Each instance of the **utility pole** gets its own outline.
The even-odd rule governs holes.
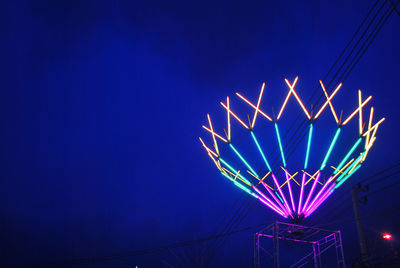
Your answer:
[[[357,229],[359,240],[361,256],[361,267],[370,267],[369,262],[369,255],[367,246],[363,230],[362,225],[359,208],[359,203],[366,204],[367,201],[365,196],[362,201],[358,197],[358,193],[361,192],[365,192],[369,191],[369,187],[362,188],[360,183],[356,185],[358,186],[353,187],[351,191],[352,198],[355,217]]]

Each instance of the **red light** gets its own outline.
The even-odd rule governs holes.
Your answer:
[[[391,240],[392,239],[392,235],[389,233],[382,233],[382,238],[386,240]]]

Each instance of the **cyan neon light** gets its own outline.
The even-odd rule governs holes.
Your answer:
[[[247,188],[241,184],[236,181],[235,181],[229,176],[222,172],[221,173],[221,174],[233,182],[234,184],[235,185],[244,191],[256,198],[258,198],[258,196],[254,196],[252,192]]]
[[[341,180],[335,187],[336,190],[339,187],[351,176],[361,167],[361,163],[360,165],[356,167],[353,171]]]
[[[309,156],[310,149],[312,136],[313,128],[313,124],[310,124],[308,139],[306,155],[305,159],[304,168],[305,169],[307,169],[308,164]]]
[[[237,171],[233,168],[226,162],[221,158],[219,158],[220,161],[232,171],[230,172],[232,172],[238,175],[239,177],[250,185],[252,185],[252,183],[246,179]],[[224,172],[223,174],[225,175]]]
[[[327,162],[329,158],[334,146],[341,131],[341,128],[338,128],[331,143],[326,155],[325,156],[322,164],[320,168],[321,172],[323,170],[326,165]]]
[[[278,197],[282,204],[284,204],[284,202],[280,195],[279,195],[277,191],[275,191],[276,196]]]
[[[233,179],[228,175],[223,172],[221,172],[222,175],[227,178],[231,181],[234,182],[234,179]]]
[[[260,146],[253,131],[250,132],[253,139],[263,159],[265,163],[266,164],[269,171],[272,171],[270,166]]]
[[[252,195],[252,192],[244,186],[241,184],[235,181],[234,180],[234,184],[238,187],[242,189],[244,191],[251,195]]]
[[[230,142],[229,145],[232,149],[237,155],[241,160],[247,167],[252,173],[258,177],[259,177],[258,175],[248,163],[237,150]]]
[[[284,154],[282,145],[280,136],[279,131],[277,124],[278,123],[274,123],[276,133],[278,141],[281,154],[283,165],[285,167],[286,167],[286,163]]]
[[[351,169],[357,164],[359,160],[363,155],[363,153],[361,153],[357,159],[348,167],[343,172],[336,180],[336,182],[340,182],[342,178],[346,176]]]
[[[350,150],[340,163],[334,172],[335,175],[343,166],[354,151],[361,142],[362,140],[361,136],[352,147]]]

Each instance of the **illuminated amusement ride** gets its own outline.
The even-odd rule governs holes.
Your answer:
[[[326,90],[322,81],[320,81],[321,88],[325,96],[325,100],[322,106],[315,112],[304,105],[295,89],[298,77],[292,82],[285,80],[289,90],[277,116],[267,114],[260,107],[265,87],[263,82],[257,102],[252,102],[239,93],[235,93],[243,102],[249,106],[254,114],[246,119],[241,118],[233,112],[229,97],[221,104],[226,112],[226,128],[221,131],[213,125],[209,114],[207,114],[208,125],[203,127],[211,136],[210,140],[211,146],[206,144],[201,137],[200,140],[208,155],[223,177],[230,181],[236,186],[258,200],[270,209],[281,216],[295,223],[299,223],[303,219],[309,217],[338,188],[361,167],[375,141],[378,128],[385,118],[373,123],[374,108],[370,106],[368,119],[364,123],[363,110],[371,100],[371,96],[363,100],[362,92],[358,89],[358,107],[346,117],[342,113],[338,116],[332,101],[343,84],[339,84],[330,94]],[[280,131],[278,126],[283,115],[288,102],[292,96],[296,99],[308,121],[307,133],[305,137],[306,145],[302,151],[304,158],[301,162],[302,169],[287,166],[286,158]],[[235,141],[231,139],[232,123],[242,126],[248,133],[259,158],[263,168],[249,162]],[[330,141],[318,145],[313,144],[313,136],[316,132],[317,121],[323,112],[330,110],[337,126],[334,132],[327,136]],[[348,147],[341,139],[344,128],[352,119],[358,117],[358,132],[353,134],[353,142]],[[272,133],[276,138],[264,140],[262,135],[258,136],[256,129],[256,120],[259,124],[267,122]],[[274,146],[279,147],[280,155],[280,166],[276,168],[272,166],[266,151],[274,148]],[[310,168],[310,151],[313,146],[318,148],[322,157],[318,160],[313,157],[314,169]],[[222,156],[220,152],[226,153],[230,151],[230,156]],[[237,168],[239,162],[242,168]],[[259,122],[262,118],[265,122]],[[221,142],[225,146],[222,149]]]

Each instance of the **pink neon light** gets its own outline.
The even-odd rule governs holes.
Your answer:
[[[311,203],[306,210],[306,211],[309,210],[318,199],[322,193],[323,193],[326,188],[333,180],[332,179],[332,175],[319,191]]]
[[[227,97],[227,120],[228,134],[228,138],[229,142],[231,138],[231,132],[230,117],[230,104],[229,97]]]
[[[304,187],[306,176],[306,175],[303,171],[303,174],[301,188],[299,200],[298,208],[298,212],[300,215],[301,211],[302,199],[303,199]]]
[[[314,207],[307,212],[305,214],[306,218],[307,217],[313,213],[329,196],[335,191],[333,190],[332,192],[332,190],[336,184],[337,183],[333,183],[324,194],[318,202],[318,203],[314,205]]]
[[[268,206],[272,209],[280,214],[285,217],[287,216],[284,212],[279,209],[269,198],[255,187],[253,186],[252,188],[265,199],[265,201],[260,198],[259,199]]]
[[[282,199],[284,200],[284,204],[287,209],[287,210],[292,217],[292,213],[290,207],[289,208],[288,203],[280,187],[279,186],[279,185],[276,178],[272,172],[272,177],[275,184],[278,190],[281,195]]]
[[[296,212],[295,207],[294,201],[293,199],[293,195],[290,182],[289,177],[289,176],[286,170],[285,169],[285,173],[288,187],[290,197],[292,205],[293,211]]]
[[[305,210],[307,207],[309,201],[311,197],[313,192],[314,192],[316,185],[319,179],[321,173],[319,171],[315,179],[311,189],[309,193],[303,208],[301,212],[300,213],[305,211]]]
[[[268,192],[279,206],[280,207],[282,211],[284,211],[286,215],[290,215],[289,214],[287,210],[277,198],[275,195],[263,181],[261,181],[261,183]]]
[[[276,212],[282,216],[286,218],[287,216],[281,212],[277,210],[267,203],[266,201],[259,197],[258,199],[263,203],[268,206],[268,207]]]
[[[203,125],[202,127],[213,135],[213,139],[215,135],[215,137],[217,137],[223,141],[227,143],[228,141],[224,138],[215,132],[214,133],[213,129],[210,129]]]

